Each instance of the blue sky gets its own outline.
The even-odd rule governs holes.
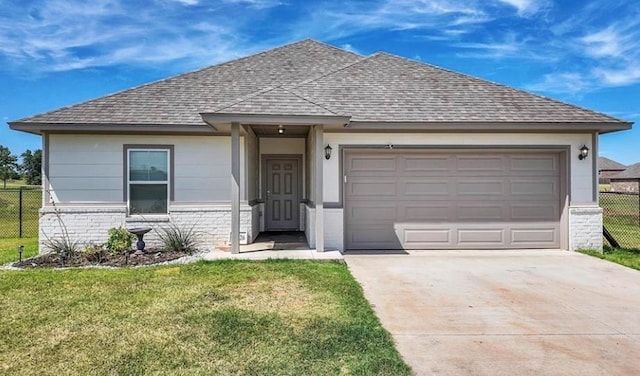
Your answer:
[[[340,1],[250,0],[156,0],[138,1],[116,0],[50,0],[46,1],[0,0],[0,144],[8,146],[14,154],[41,147],[39,137],[11,131],[6,122],[97,97],[144,83],[214,64],[306,38],[312,38],[365,55],[381,50],[473,75],[609,114],[628,121],[640,122],[640,4],[636,1],[599,0],[589,1],[555,0],[410,0]],[[601,155],[629,164],[640,161],[640,129],[601,136]]]

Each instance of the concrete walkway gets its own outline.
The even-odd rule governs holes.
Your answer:
[[[322,260],[340,260],[344,258],[339,251],[333,251],[317,252],[313,249],[299,250],[243,250],[241,245],[241,251],[237,254],[233,254],[230,252],[216,249],[216,250],[203,254],[201,259],[208,260],[233,259],[246,260],[286,259],[299,259]]]
[[[418,375],[640,375],[640,272],[578,253],[562,251],[501,251],[435,252],[412,252],[408,255],[346,255],[345,259],[385,327],[392,335],[401,354]]]

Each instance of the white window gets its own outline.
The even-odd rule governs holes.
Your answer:
[[[170,185],[171,179],[170,162],[171,154],[170,149],[158,148],[149,149],[143,148],[126,148],[127,154],[127,202],[129,214],[167,214],[169,209],[170,195],[171,189]]]

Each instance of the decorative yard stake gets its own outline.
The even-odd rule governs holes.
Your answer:
[[[22,262],[22,256],[24,248],[24,246],[23,245],[19,245],[18,248],[19,258],[19,262]]]

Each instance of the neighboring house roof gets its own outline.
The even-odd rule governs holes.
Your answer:
[[[560,123],[572,128],[586,124],[605,124],[613,126],[612,130],[630,128],[630,123],[599,113],[434,66],[383,53],[378,53],[365,57],[311,40],[305,40],[258,54],[159,81],[86,102],[9,123],[14,127],[32,124],[68,124],[72,125],[95,124],[152,125],[203,125],[201,113],[281,115],[326,115],[350,117],[352,123],[429,123]]]
[[[605,157],[598,157],[598,170],[600,171],[611,170],[617,170],[622,171],[624,170],[628,167],[618,162]]]
[[[627,179],[640,179],[640,163],[635,163],[635,164],[628,166],[627,169],[616,175],[610,178],[612,182],[616,180]]]

